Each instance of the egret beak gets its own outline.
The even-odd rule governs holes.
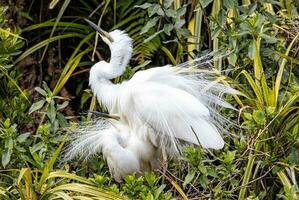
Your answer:
[[[84,19],[89,25],[103,37],[107,38],[110,42],[113,42],[113,38],[109,35],[110,34],[99,27],[94,23],[87,19]]]

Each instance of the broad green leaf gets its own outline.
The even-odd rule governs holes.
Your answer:
[[[159,17],[156,17],[152,18],[147,22],[145,26],[142,27],[140,34],[143,34],[149,31],[150,28],[154,27],[159,19]]]
[[[248,120],[252,120],[252,115],[250,113],[246,113],[244,112],[243,114],[246,120],[247,119]]]
[[[228,164],[231,164],[235,158],[236,152],[237,151],[226,151],[228,152],[224,153],[224,162]]]
[[[164,7],[167,9],[171,6],[174,0],[166,0],[162,1],[164,2]]]
[[[4,128],[8,129],[11,125],[11,122],[9,118],[7,118],[4,122],[3,124]]]
[[[270,44],[274,44],[279,40],[275,37],[271,36],[261,33],[260,36],[261,37],[265,40],[265,42]]]
[[[237,0],[223,0],[223,5],[228,9],[233,9],[237,4]]]
[[[5,148],[11,150],[13,149],[14,143],[13,138],[7,138],[9,139],[5,140]]]
[[[207,177],[208,176],[202,175],[201,175],[199,179],[199,181],[201,185],[203,188],[207,188],[209,181]]]
[[[56,117],[55,103],[53,99],[50,103],[50,104],[47,108],[46,113],[48,117],[52,124],[53,122],[54,124],[54,121]]]
[[[145,3],[141,5],[136,5],[133,7],[138,8],[146,9],[153,6],[153,4],[149,3]]]
[[[26,133],[24,133],[20,135],[16,138],[19,143],[23,143],[30,135],[30,133],[28,132]]]
[[[175,10],[171,9],[167,9],[166,11],[165,9],[165,13],[167,17],[176,18],[176,14],[177,14]]]
[[[29,110],[29,114],[33,113],[34,111],[38,110],[43,107],[43,106],[45,102],[45,100],[41,100],[32,104]]]
[[[200,7],[204,9],[205,8],[212,2],[214,1],[212,0],[199,0]]]
[[[2,155],[2,164],[4,168],[5,168],[10,161],[12,152],[12,150],[8,149],[6,149]]]
[[[42,142],[40,142],[36,144],[31,147],[29,147],[30,153],[32,154],[38,151],[44,147],[46,145]]]
[[[176,15],[178,18],[182,16],[186,13],[187,7],[185,4],[184,6],[183,6],[176,10]]]
[[[148,13],[149,17],[151,17],[155,14],[157,14],[163,16],[164,16],[164,13],[160,5],[158,4],[154,4],[153,6],[148,8]]]
[[[39,87],[35,87],[34,89],[39,93],[45,97],[48,96],[47,92],[41,88]]]
[[[52,96],[52,92],[51,89],[50,89],[45,81],[43,81],[42,85],[45,90],[49,95],[47,96]]]
[[[177,32],[183,36],[183,37],[187,38],[191,36],[191,34],[189,30],[185,28],[180,28],[182,29],[177,29]]]
[[[67,127],[68,125],[68,123],[64,115],[58,112],[57,115],[57,119],[59,123],[60,126],[63,127]]]
[[[191,171],[193,172],[188,172],[188,173],[184,180],[183,185],[184,190],[186,186],[186,185],[190,183],[193,179],[196,173],[195,171]]]
[[[163,30],[169,37],[170,35],[170,33],[173,29],[173,24],[165,24],[163,28]]]
[[[263,111],[258,110],[254,110],[253,113],[253,115],[252,115],[255,122],[259,125],[264,125],[266,121],[265,114]]]
[[[230,65],[235,66],[237,59],[237,55],[234,53],[232,53],[232,54],[227,57],[229,58],[227,58]]]
[[[197,167],[201,174],[202,173],[203,175],[207,175],[207,169],[203,164],[199,164],[201,165],[197,165],[199,166]]]
[[[63,109],[69,105],[69,101],[65,101],[61,104],[57,104],[57,111]]]
[[[175,29],[178,29],[182,28],[185,23],[186,23],[185,19],[177,18],[176,17],[175,26],[174,24]]]

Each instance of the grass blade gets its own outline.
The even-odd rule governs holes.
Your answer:
[[[14,65],[15,64],[19,62],[25,58],[29,55],[33,53],[39,49],[49,44],[50,43],[60,39],[75,37],[78,37],[83,38],[84,36],[84,35],[76,33],[70,33],[62,35],[61,35],[50,38],[43,41],[35,45],[27,50],[20,56],[14,61]]]

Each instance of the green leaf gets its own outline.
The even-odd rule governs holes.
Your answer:
[[[44,97],[48,96],[47,92],[41,88],[39,87],[35,87],[34,89],[43,96],[46,96]]]
[[[275,37],[271,36],[261,33],[260,36],[264,39],[266,43],[273,44],[274,44],[279,40]]]
[[[252,40],[249,45],[248,48],[248,54],[249,58],[253,59],[255,57],[256,53],[256,45],[254,40]]]
[[[198,169],[203,175],[207,175],[207,169],[204,165],[200,164],[199,166],[198,164]]]
[[[176,14],[177,18],[181,17],[182,16],[186,13],[187,7],[185,4],[184,6],[183,6],[176,10]]]
[[[189,30],[185,28],[180,28],[182,29],[177,29],[177,32],[183,36],[183,37],[187,38],[191,36],[191,34]]]
[[[8,129],[11,125],[10,119],[8,117],[4,122],[3,124],[4,128]]]
[[[214,168],[209,168],[208,171],[208,175],[212,177],[217,178],[218,177],[217,170]]]
[[[228,152],[224,153],[224,162],[228,164],[231,164],[235,158],[236,152],[237,151],[226,151]]]
[[[174,0],[164,0],[164,7],[167,9],[171,6]]]
[[[23,143],[30,135],[30,133],[28,132],[26,133],[24,133],[18,136],[16,139],[19,143]]]
[[[169,10],[165,10],[165,13],[167,17],[176,18],[177,13],[176,12],[176,11],[172,9],[167,9]]]
[[[200,175],[199,181],[202,187],[206,189],[209,181],[207,177],[208,176],[203,175],[201,177]]]
[[[185,19],[180,18],[176,18],[175,25],[174,24],[175,29],[179,29],[182,28],[185,23],[186,23]]]
[[[57,113],[57,118],[60,126],[63,127],[67,127],[68,125],[68,123],[66,119],[63,114],[59,113]]]
[[[133,7],[138,8],[146,9],[153,6],[153,4],[149,3],[145,3],[141,5],[136,5]]]
[[[50,89],[45,81],[43,81],[42,85],[44,89],[45,89],[48,94],[51,94],[49,95],[47,96],[52,96],[52,93],[51,89]]]
[[[50,103],[50,104],[47,109],[46,113],[48,117],[52,124],[53,122],[54,124],[54,121],[56,117],[56,112],[54,102],[54,101],[53,99]]]
[[[195,171],[191,171],[193,172],[188,172],[188,173],[184,180],[183,185],[184,190],[186,186],[186,185],[190,183],[193,179],[196,173]]]
[[[233,9],[237,4],[236,0],[224,0],[223,3],[224,6],[228,9]]]
[[[254,110],[253,114],[253,118],[255,122],[259,125],[264,125],[266,121],[265,114],[263,111],[258,110]]]
[[[57,111],[63,109],[69,105],[69,101],[65,101],[61,104],[57,104]]]
[[[243,114],[245,119],[250,120],[252,120],[252,115],[250,113],[246,113],[244,112]]]
[[[29,110],[29,114],[30,114],[39,109],[42,108],[45,102],[45,100],[41,100],[32,104]]]
[[[212,1],[213,3],[213,0],[199,0],[200,7],[204,8],[203,9],[207,7]]]
[[[13,139],[12,138],[8,138],[8,140],[5,140],[5,148],[11,150],[13,149],[14,143]]]
[[[154,4],[154,6],[148,8],[148,13],[149,17],[151,17],[155,14],[157,14],[161,16],[164,16],[164,13],[162,9],[159,4]]]
[[[153,17],[155,18],[151,18],[141,30],[140,34],[143,34],[149,31],[150,28],[154,27],[159,19],[159,17]]]
[[[235,66],[237,60],[237,56],[234,52],[233,54],[229,55],[228,60],[229,64],[233,66]]]
[[[6,167],[9,162],[11,158],[12,150],[8,149],[6,149],[2,155],[2,164],[4,168]]]
[[[169,36],[170,36],[170,31],[173,30],[173,24],[165,24],[163,28],[163,30],[165,33],[166,34]]]
[[[29,150],[31,154],[33,154],[43,148],[45,145],[43,142],[40,142],[36,144],[32,147],[29,147]]]

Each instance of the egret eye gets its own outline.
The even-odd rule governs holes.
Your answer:
[[[112,37],[110,36],[108,32],[105,31],[98,26],[94,23],[87,19],[84,19],[89,25],[103,37],[107,38],[110,42],[113,42],[114,41]]]

